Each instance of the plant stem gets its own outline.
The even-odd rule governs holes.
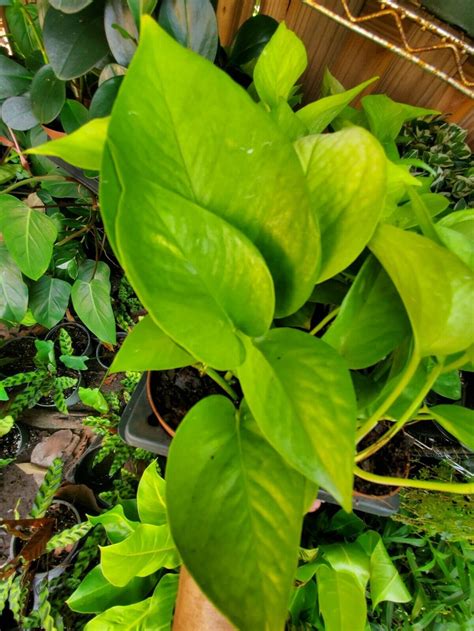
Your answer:
[[[394,389],[389,394],[365,423],[361,426],[356,435],[356,443],[360,442],[377,424],[379,420],[402,393],[405,388],[409,383],[417,369],[420,361],[416,347],[415,347],[405,370],[400,380]]]
[[[54,245],[58,246],[61,246],[67,243],[77,237],[87,232],[91,229],[91,226],[87,225],[88,226],[84,226],[76,231],[72,233]]]
[[[356,455],[355,461],[359,462],[369,457],[375,453],[391,440],[413,416],[422,403],[426,395],[429,391],[442,371],[442,364],[438,364],[431,372],[428,376],[420,391],[406,411],[397,422],[395,422],[389,430],[375,442]]]
[[[53,175],[45,175],[43,176],[36,176],[18,181],[1,191],[2,195],[8,193],[27,184],[33,183],[39,181],[65,181],[65,178],[63,176]]]
[[[24,15],[25,19],[29,22],[31,29],[34,34],[34,38],[36,39],[36,43],[41,53],[43,58],[44,64],[48,64],[48,59],[44,45],[41,37],[37,30],[36,26],[32,18],[27,9],[24,5],[20,4],[22,8],[22,12]]]
[[[310,331],[310,335],[314,335],[324,328],[330,321],[336,317],[340,310],[340,307],[337,307],[327,315]]]
[[[354,474],[358,477],[367,481],[384,485],[414,488],[452,493],[458,493],[467,495],[474,493],[474,482],[470,483],[457,483],[443,482],[435,480],[417,480],[378,475],[373,473],[367,472],[354,465]]]
[[[227,381],[220,375],[215,371],[207,367],[204,367],[204,373],[206,374],[218,384],[223,390],[229,394],[234,401],[237,401],[239,397]]]

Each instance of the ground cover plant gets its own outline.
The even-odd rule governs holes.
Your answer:
[[[244,399],[236,391],[203,399],[187,414],[172,442],[167,469],[167,512],[171,533],[182,560],[203,591],[239,629],[278,629],[284,626],[297,560],[302,518],[321,485],[349,512],[351,508],[354,477],[380,485],[469,493],[474,484],[377,473],[367,463],[410,423],[434,419],[456,438],[472,448],[472,412],[461,405],[431,405],[426,398],[442,377],[471,367],[472,253],[453,245],[464,228],[456,213],[436,217],[447,210],[447,199],[428,192],[423,182],[409,174],[414,159],[400,159],[395,142],[405,121],[432,112],[399,104],[380,94],[362,98],[362,111],[346,108],[367,83],[344,93],[332,80],[333,93],[294,112],[288,102],[307,61],[303,44],[281,24],[255,64],[251,92],[258,95],[259,105],[216,66],[180,46],[149,18],[141,23],[141,40],[107,123],[100,131],[87,126],[34,152],[71,159],[80,147],[84,167],[100,168],[102,217],[111,245],[148,315],[133,329],[115,360],[114,370],[160,370],[195,365],[220,382],[227,374],[239,380]],[[335,306],[309,332],[292,326],[290,318],[317,301]],[[348,579],[318,568],[319,589],[330,590]],[[362,597],[351,611],[358,630],[365,628]],[[371,558],[378,541],[373,540],[365,553]],[[331,123],[334,133],[322,133]],[[326,616],[326,628],[336,628]]]

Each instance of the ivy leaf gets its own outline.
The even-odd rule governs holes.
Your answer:
[[[356,543],[334,544],[321,546],[320,551],[323,555],[325,560],[328,561],[332,568],[338,572],[344,571],[352,574],[357,580],[364,592],[370,577],[370,558],[361,546]]]
[[[195,363],[195,359],[168,336],[153,320],[150,315],[146,315],[143,319],[138,322],[127,336],[118,351],[109,370],[110,373],[128,371],[167,370],[191,365]]]
[[[299,140],[294,144],[305,172],[313,204],[313,209],[319,221],[323,246],[322,265],[318,282],[326,280],[343,270],[361,253],[373,234],[382,213],[386,188],[386,158],[381,147],[371,134],[359,127],[351,127],[334,133],[309,136]]]
[[[344,361],[334,349],[321,340],[297,330],[281,328],[273,329],[263,338],[246,342],[246,360],[237,372],[248,404],[261,430],[269,442],[288,462],[305,476],[331,493],[346,510],[350,510],[352,505],[352,465],[355,446],[356,400],[349,372]],[[339,384],[334,394],[334,383]]]
[[[57,236],[57,229],[53,220],[43,213],[30,207],[11,195],[0,195],[0,227],[8,250],[22,272],[31,279],[36,280],[42,276],[48,267],[52,256],[53,246]]]
[[[336,570],[321,564],[317,571],[318,600],[324,621],[324,627],[326,631],[341,631],[347,629],[354,631],[364,631],[366,627],[367,609],[365,591],[354,574],[344,571]]]
[[[256,90],[261,100],[272,109],[277,107],[281,99],[285,101],[289,99],[292,88],[307,66],[307,56],[305,46],[301,40],[281,22],[260,55],[255,66],[253,76]]]
[[[448,355],[466,349],[473,342],[472,323],[472,293],[474,285],[474,275],[464,263],[455,255],[426,237],[385,224],[380,224],[368,246],[378,259],[394,283],[407,311],[419,352],[421,356],[438,355]]]
[[[153,461],[145,470],[139,482],[137,493],[138,511],[142,522],[159,526],[167,523],[166,500],[166,481],[159,475],[156,461]]]
[[[115,544],[123,541],[135,531],[138,525],[138,522],[131,521],[125,516],[123,507],[119,504],[117,504],[111,509],[97,516],[88,516],[89,521],[95,526],[99,524],[103,526],[111,543]]]
[[[219,395],[206,398],[193,407],[180,425],[170,448],[167,469],[167,505],[172,534],[186,567],[203,591],[238,629],[282,629],[287,615],[287,608],[296,567],[305,494],[305,481],[264,439],[244,404],[239,414],[228,399]],[[188,528],[192,519],[193,529]]]
[[[115,319],[111,303],[110,290],[110,283],[101,278],[96,277],[87,282],[77,279],[72,287],[71,295],[74,308],[80,318],[84,323],[101,341],[112,344],[116,343]]]
[[[30,297],[29,306],[36,321],[49,329],[56,325],[63,318],[68,304],[71,291],[71,285],[67,282],[57,278],[52,278],[49,276],[43,276],[37,282],[30,284]]]
[[[104,575],[111,584],[121,587],[126,585],[135,576],[143,577],[148,576],[163,567],[174,568],[181,563],[167,525],[156,526],[147,524],[139,524],[134,531],[124,540],[118,543],[101,548],[101,564]]]
[[[211,61],[215,60],[218,44],[218,35],[216,15],[210,0],[163,0],[159,14],[159,23],[171,36],[184,46],[196,52]]]

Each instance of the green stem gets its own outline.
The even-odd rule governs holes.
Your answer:
[[[408,192],[411,202],[412,208],[424,235],[438,244],[442,245],[440,238],[433,224],[431,216],[426,206],[420,196],[414,191],[408,188]]]
[[[375,453],[391,440],[416,413],[423,401],[426,395],[429,391],[442,371],[442,364],[439,364],[431,371],[421,389],[406,411],[397,422],[393,424],[391,428],[382,436],[378,440],[356,455],[355,461],[359,462],[369,457]]]
[[[326,316],[310,331],[310,335],[314,335],[324,328],[330,321],[336,317],[340,310],[340,307],[337,307]]]
[[[378,475],[373,473],[367,472],[354,465],[354,474],[358,477],[370,482],[385,485],[412,488],[418,488],[428,490],[438,491],[450,493],[456,493],[468,495],[474,493],[474,483],[457,483],[443,482],[435,480],[417,480]]]
[[[66,179],[62,176],[52,175],[46,175],[42,176],[36,176],[18,181],[1,191],[2,195],[10,192],[27,184],[33,183],[39,181],[63,181]]]
[[[377,424],[379,420],[402,393],[411,380],[417,369],[420,361],[416,347],[415,347],[405,370],[400,380],[394,389],[389,394],[365,423],[361,426],[356,435],[356,443],[360,442]]]
[[[205,366],[203,372],[216,382],[223,390],[229,394],[234,401],[238,401],[239,397],[227,381],[218,373],[212,369]]]

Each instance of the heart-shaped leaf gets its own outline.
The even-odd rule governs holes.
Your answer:
[[[52,278],[49,276],[43,276],[36,282],[31,284],[30,289],[30,297],[29,306],[37,322],[41,324],[49,329],[56,325],[64,316],[68,304],[71,291],[71,285],[67,282],[57,278]]]
[[[93,333],[102,341],[112,344],[116,343],[115,319],[111,304],[110,291],[110,283],[100,278],[95,277],[88,282],[78,279],[72,287],[71,295],[74,308],[80,318]]]
[[[336,570],[321,564],[317,571],[317,583],[320,608],[324,621],[324,627],[326,631],[342,631],[348,629],[352,631],[364,631],[366,627],[367,609],[365,592],[355,575],[346,571]]]
[[[238,629],[283,629],[296,565],[304,500],[304,478],[291,468],[265,440],[245,407],[238,413],[227,397],[213,396],[201,401],[187,414],[171,444],[167,468],[167,505],[172,534],[186,567],[203,591],[231,621]],[[193,528],[188,527],[192,518]]]
[[[295,329],[273,329],[263,338],[246,342],[246,361],[237,371],[248,404],[260,428],[269,442],[288,462],[305,476],[331,493],[346,510],[350,510],[352,503],[352,464],[355,446],[356,402],[350,374],[344,361],[335,350],[321,340]]]
[[[28,304],[28,289],[23,280],[22,275],[20,270],[11,256],[4,243],[0,243],[0,320],[11,322],[21,322],[26,312]]]
[[[31,208],[18,199],[10,195],[0,195],[0,229],[3,233],[3,237],[10,253],[22,272],[31,279],[36,280],[45,272],[49,265],[52,256],[53,246],[57,236],[57,229],[53,220],[38,210]]]

